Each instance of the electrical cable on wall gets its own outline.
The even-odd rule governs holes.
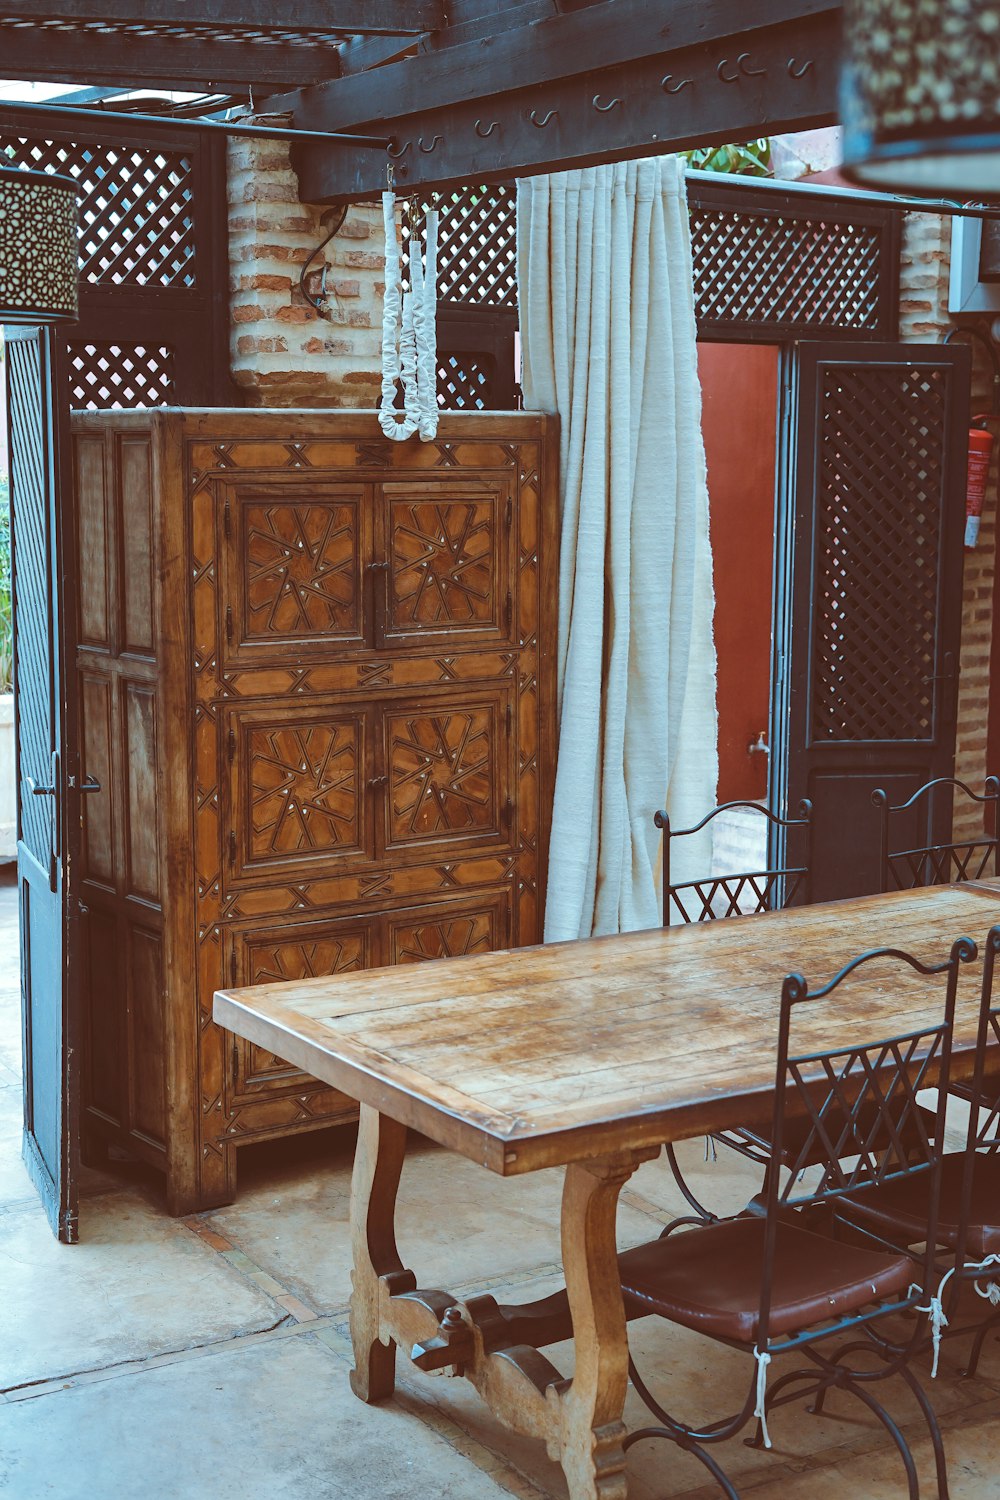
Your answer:
[[[400,250],[396,226],[396,203],[390,166],[387,173],[388,188],[382,195],[385,236],[385,283],[382,352],[382,374],[379,422],[384,435],[400,442],[418,433],[423,442],[433,440],[437,431],[439,411],[436,390],[437,210],[426,210],[423,251],[414,232],[410,237],[410,291],[402,291]],[[397,387],[402,389],[402,410],[396,407]]]

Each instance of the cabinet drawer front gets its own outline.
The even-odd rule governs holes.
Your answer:
[[[508,643],[512,638],[513,612],[511,544],[512,484],[508,476],[386,484],[381,492],[376,543],[384,579],[383,607],[376,613],[379,645],[410,649],[424,645],[461,647],[467,644]]]

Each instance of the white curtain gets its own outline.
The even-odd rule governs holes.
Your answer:
[[[715,802],[718,765],[712,571],[696,354],[690,238],[682,162],[663,157],[527,179],[518,183],[518,274],[525,406],[561,415],[561,534],[558,663],[560,730],[545,923],[546,941],[655,926],[660,922],[659,837],[651,819],[665,804],[676,827],[698,821]],[[684,851],[705,872],[711,852],[704,845]]]

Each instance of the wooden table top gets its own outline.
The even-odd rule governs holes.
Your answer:
[[[954,939],[965,934],[980,944],[1000,913],[1000,880],[876,896],[755,916],[220,992],[215,995],[214,1020],[365,1103],[501,1174],[510,1175],[763,1118],[773,1089],[781,981],[795,969],[817,988],[853,956],[872,947],[897,946],[930,963],[944,960]],[[943,989],[896,965],[871,964],[827,1001],[798,1011],[792,1045],[805,1051],[894,1035],[940,1019]],[[981,962],[963,968],[954,1044],[968,1055],[975,1041]]]

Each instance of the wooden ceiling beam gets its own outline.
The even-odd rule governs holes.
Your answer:
[[[434,49],[352,76],[342,76],[308,92],[296,109],[312,128],[341,129],[491,97],[518,88],[538,85],[742,34],[748,47],[759,29],[841,9],[838,0],[755,0],[751,7],[743,0],[673,0],[670,5],[650,4],[648,0],[605,0],[576,12],[554,14],[462,41],[463,27],[442,31]]]
[[[429,190],[582,166],[836,123],[840,44],[840,8],[827,4],[780,23],[747,31],[739,25],[714,40],[673,48],[666,44],[648,55],[568,76],[567,59],[560,76],[539,77],[526,88],[516,72],[494,79],[491,92],[394,117],[387,108],[369,117],[394,136],[393,163],[398,190]],[[340,202],[374,197],[384,188],[387,159],[379,153],[319,142],[293,148],[303,201]],[[304,92],[293,123],[310,128],[332,128],[333,121],[312,102],[330,96],[327,86]],[[746,7],[714,2],[680,9],[730,15]],[[775,7],[754,5],[754,16]]]
[[[104,22],[110,24],[138,23],[182,27],[215,27],[220,29],[297,30],[392,36],[417,34],[444,24],[442,0],[17,0],[16,4],[0,5],[0,14],[30,21],[49,19]]]
[[[245,92],[249,85],[283,89],[299,87],[335,76],[339,68],[336,47],[263,45],[238,42],[212,42],[202,38],[184,40],[92,33],[58,32],[41,28],[7,29],[0,26],[0,73],[5,80],[106,85],[124,84],[130,89],[146,86],[189,91]]]

